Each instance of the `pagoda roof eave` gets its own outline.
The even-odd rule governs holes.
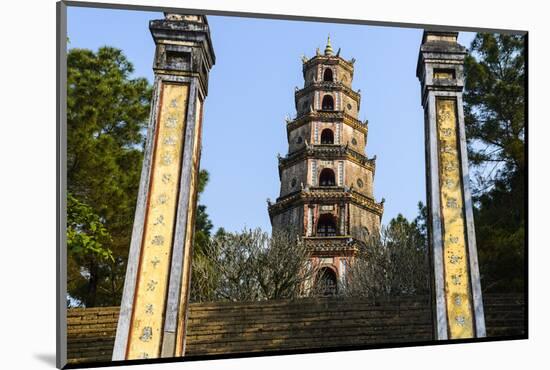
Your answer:
[[[287,133],[299,127],[312,121],[318,121],[329,122],[340,121],[351,126],[353,128],[361,132],[366,135],[368,132],[368,121],[363,122],[352,116],[348,114],[343,111],[312,111],[301,115],[292,120],[287,122]]]
[[[316,203],[323,202],[328,202],[341,201],[353,203],[376,214],[381,217],[384,209],[383,202],[378,203],[372,198],[366,196],[352,189],[347,189],[343,187],[313,187],[302,189],[284,196],[277,198],[276,202],[268,205],[268,211],[271,217],[284,211],[293,205],[299,205],[312,202]]]

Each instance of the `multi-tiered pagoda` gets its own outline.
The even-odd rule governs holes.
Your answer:
[[[340,57],[340,50],[334,55],[329,38],[323,55],[318,51],[312,59],[303,58],[304,87],[295,91],[296,118],[287,122],[288,155],[279,158],[280,195],[274,203],[269,202],[268,210],[274,231],[291,227],[302,236],[311,251],[311,261],[320,273],[315,282],[336,290],[338,279],[345,282],[347,269],[358,249],[358,244],[369,235],[379,231],[384,204],[375,202],[373,195],[373,182],[375,170],[375,158],[369,159],[365,154],[368,133],[367,121],[363,122],[358,119],[360,104],[360,93],[351,89],[355,59],[349,61]]]

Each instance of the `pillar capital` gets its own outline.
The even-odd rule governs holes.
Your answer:
[[[165,13],[165,18],[149,21],[149,28],[156,46],[156,50],[153,67],[155,74],[193,75],[199,79],[204,96],[207,92],[209,71],[215,63],[215,55],[210,35],[210,29],[206,17],[201,15],[187,15],[172,13]]]
[[[427,103],[426,99],[429,91],[437,91],[462,92],[464,85],[464,60],[468,50],[457,42],[459,32],[437,31],[426,30],[423,34],[421,48],[420,46],[417,68],[417,75],[421,84],[421,93],[423,105]]]

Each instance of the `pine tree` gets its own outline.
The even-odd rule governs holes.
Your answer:
[[[524,276],[525,192],[525,79],[525,40],[523,36],[514,35],[478,33],[472,43],[470,53],[465,62],[465,70],[466,80],[464,98],[469,160],[474,174],[473,192],[475,204],[475,225],[483,290],[488,291],[519,291],[523,289]]]

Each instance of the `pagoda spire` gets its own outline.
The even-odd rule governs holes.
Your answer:
[[[330,35],[328,35],[326,49],[325,47],[324,53],[326,56],[330,56],[333,55],[333,51],[330,40]]]

